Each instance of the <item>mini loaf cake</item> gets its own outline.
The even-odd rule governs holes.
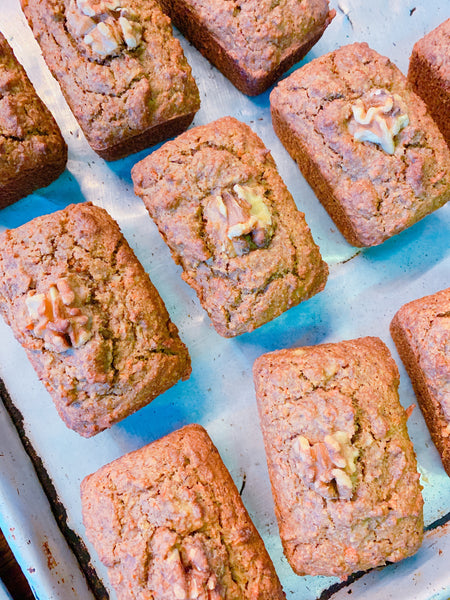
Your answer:
[[[37,218],[15,230],[8,230],[0,236],[0,312],[25,350],[38,375],[52,396],[59,414],[68,426],[84,436],[92,436],[139,409],[190,373],[190,359],[186,348],[179,338],[177,329],[170,319],[162,300],[113,219],[102,209],[85,202],[58,212]]]
[[[407,432],[405,411],[400,405],[397,391],[399,382],[398,370],[387,348],[379,338],[366,338],[273,352],[263,355],[256,360],[253,371],[276,513],[285,554],[294,571],[300,575],[334,575],[344,579],[354,572],[401,560],[415,552],[421,544],[423,533],[422,498],[414,451]]]
[[[219,334],[228,337],[250,331],[279,315],[284,311],[323,289],[328,275],[328,270],[304,220],[278,173],[272,157],[256,134],[246,125],[230,117],[225,117],[208,125],[196,127],[163,146],[132,168],[132,175],[136,193],[140,195],[168,245],[176,262],[183,266],[183,279],[193,287]]]
[[[270,97],[273,124],[277,134],[343,235],[354,246],[373,246],[400,232],[447,202],[450,197],[450,151],[421,99],[412,92],[401,72],[389,59],[379,55],[364,43],[355,43],[316,59],[295,72],[276,87]]]
[[[102,561],[108,568],[110,579],[119,600],[143,598],[150,600],[282,600],[285,596],[265,547],[246,510],[230,475],[205,430],[200,425],[189,425],[114,461],[83,480],[81,487],[83,518],[87,534]]]
[[[329,11],[329,0],[246,0],[242,2],[235,0],[216,0],[212,3],[201,0],[159,0],[163,9],[172,19],[175,25],[199,50],[214,65],[241,91],[250,96],[262,93],[287,70],[304,56],[321,37],[335,15],[335,10]]]
[[[409,374],[423,414],[434,442],[441,456],[446,473],[450,476],[450,287],[435,294],[415,300],[401,307],[392,320],[390,330],[400,356]]]
[[[173,37],[170,21],[162,12],[156,0],[21,0],[23,10],[41,47],[45,59],[92,148],[105,160],[115,160],[154,144],[179,133],[188,127],[199,107],[198,90],[178,40]]]
[[[58,126],[50,112],[40,99],[26,74],[3,35],[0,32],[0,205],[1,209],[40,188],[48,185],[64,171],[67,160],[67,147]]]
[[[410,59],[408,74],[408,81],[415,91],[425,102],[430,113],[440,129],[448,145],[450,146],[450,18],[429,33],[415,44]]]

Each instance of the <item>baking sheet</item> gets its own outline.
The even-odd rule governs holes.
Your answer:
[[[281,174],[306,219],[331,271],[325,291],[257,330],[234,339],[223,339],[213,330],[193,291],[184,283],[141,200],[134,196],[130,174],[131,166],[148,154],[148,150],[113,163],[106,163],[91,151],[44,63],[16,0],[1,0],[0,26],[39,92],[55,116],[70,148],[67,171],[54,183],[0,212],[0,229],[16,227],[38,215],[56,211],[70,203],[89,200],[105,208],[115,218],[158,289],[191,354],[193,370],[190,380],[180,383],[134,415],[93,438],[85,440],[62,425],[51,400],[7,326],[0,321],[0,377],[24,419],[25,432],[52,481],[59,499],[66,509],[68,526],[87,543],[94,567],[113,600],[114,596],[104,568],[84,536],[78,487],[83,477],[110,461],[187,423],[197,422],[205,426],[219,450],[270,553],[288,598],[347,597],[351,590],[352,598],[385,598],[401,584],[403,597],[432,600],[450,597],[450,570],[441,568],[450,562],[448,525],[443,524],[429,532],[423,547],[415,557],[370,573],[343,588],[336,578],[295,576],[284,558],[278,535],[254,395],[251,370],[254,359],[265,351],[376,334],[390,347],[401,374],[400,398],[405,407],[416,402],[410,383],[389,334],[389,321],[403,303],[450,286],[450,206],[446,206],[380,247],[358,250],[345,242],[273,132],[269,108],[269,92],[252,99],[241,94],[184,39],[180,38],[200,89],[202,105],[193,125],[204,124],[229,114],[249,124],[271,150]],[[380,0],[369,2],[344,0],[331,2],[338,15],[303,63],[352,41],[367,41],[371,47],[392,59],[405,74],[413,43],[450,15],[449,0]],[[2,431],[7,418],[0,414],[0,465],[15,463],[13,482],[10,468],[1,467],[0,500],[11,496],[12,483],[31,490],[32,506],[19,505],[16,511],[7,503],[0,501],[0,527],[6,532],[20,532],[21,542],[8,538],[38,598],[87,598],[73,561],[59,558],[57,575],[54,569],[36,569],[34,563],[42,562],[41,537],[47,529],[35,530],[36,517],[51,528],[51,513],[40,488],[35,490],[28,475],[19,481],[26,469],[23,457],[8,452],[10,445]],[[446,476],[418,407],[409,420],[409,431],[416,449],[425,499],[425,522],[428,527],[441,519],[444,524],[450,509],[450,478]],[[73,583],[70,594],[59,585],[69,577]],[[58,539],[58,547],[64,547],[64,540]]]

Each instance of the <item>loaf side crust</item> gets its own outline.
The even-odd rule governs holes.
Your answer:
[[[447,202],[450,197],[450,151],[421,99],[411,91],[404,76],[391,61],[372,50],[364,43],[356,43],[342,48],[312,61],[278,84],[270,96],[273,124],[275,131],[347,241],[358,247],[377,245],[408,227]],[[409,123],[394,136],[395,146],[393,154],[389,154],[378,144],[367,141],[357,141],[349,131],[353,108],[359,100],[375,90],[384,90],[387,94],[396,95],[405,106]]]
[[[420,546],[423,534],[423,503],[415,455],[406,429],[406,414],[398,399],[398,370],[386,346],[377,338],[368,337],[340,342],[273,352],[263,355],[256,360],[253,369],[257,399],[278,523],[285,554],[294,571],[300,575],[334,575],[344,579],[354,572],[398,561],[414,553]]]
[[[328,0],[309,0],[300,3],[290,0],[282,0],[278,2],[248,0],[244,3],[226,0],[219,0],[212,4],[203,0],[161,0],[162,9],[170,16],[175,25],[199,50],[216,67],[242,92],[250,96],[258,95],[267,89],[286,71],[294,64],[302,59],[319,40],[334,17],[335,11],[329,11]]]
[[[430,113],[437,124],[447,143],[450,147],[450,17],[421,39],[415,43],[410,59],[408,73],[408,81],[414,90],[426,104]]]
[[[0,210],[36,190],[47,186],[59,177],[65,168],[67,160],[67,146],[56,122],[49,110],[40,99],[22,66],[18,61],[4,36],[0,32]]]
[[[68,427],[87,437],[94,435],[144,406],[179,380],[190,375],[190,361],[187,349],[180,339],[176,326],[172,323],[162,300],[114,221],[106,211],[89,203],[82,203],[31,221],[15,230],[6,230],[0,237],[0,310],[3,317],[25,349],[27,356],[52,397],[60,415]]]
[[[103,562],[108,568],[110,580],[120,600],[143,597],[155,600],[199,598],[220,598],[224,600],[283,600],[285,596],[265,547],[246,510],[229,473],[205,430],[200,425],[189,425],[103,467],[83,480],[81,487],[83,518],[87,534]]]
[[[238,335],[252,330],[323,289],[329,272],[312,237],[303,215],[296,209],[294,201],[280,177],[272,157],[261,141],[248,126],[230,117],[225,117],[207,125],[194,128],[164,145],[133,167],[132,176],[136,194],[141,197],[169,247],[175,261],[183,267],[183,279],[193,287],[218,333],[226,337]],[[244,188],[251,189],[270,213],[272,221],[270,235],[266,244],[260,247],[250,247],[249,251],[241,255],[232,256],[229,252],[230,239],[223,238],[224,247],[220,248],[212,237],[213,222],[208,217],[208,207],[210,203]],[[246,244],[245,236],[238,239]]]
[[[410,377],[421,409],[433,440],[441,456],[444,468],[450,477],[450,357],[449,353],[450,341],[450,287],[434,294],[413,301],[401,307],[392,320],[390,330],[400,356]]]
[[[173,35],[170,20],[163,14],[156,0],[120,0],[120,8],[115,11],[107,8],[107,3],[97,3],[87,0],[84,13],[73,0],[21,0],[24,13],[42,50],[45,61],[60,85],[62,92],[90,145],[105,160],[116,160],[179,133],[188,127],[200,105],[198,89],[179,42]],[[124,15],[139,27],[134,48],[121,48],[109,55],[104,56],[92,50],[72,24],[74,10],[78,19],[86,19],[90,8],[98,12],[94,19],[107,19],[118,28],[119,14]]]

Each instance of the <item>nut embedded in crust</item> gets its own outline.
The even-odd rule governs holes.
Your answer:
[[[263,197],[252,187],[235,184],[232,191],[224,190],[220,196],[212,196],[205,206],[204,213],[206,220],[206,230],[215,248],[220,252],[224,252],[230,256],[240,256],[249,252],[253,249],[267,247],[274,232],[271,213]]]
[[[390,94],[387,90],[381,89],[375,89],[357,99],[355,103],[352,107],[353,116],[349,123],[349,131],[357,141],[368,141],[380,145],[383,150],[389,154],[393,154],[395,150],[395,143],[394,138],[401,130],[409,124],[409,118],[406,112],[406,107],[401,98],[398,94]]]
[[[133,50],[140,45],[142,34],[142,27],[135,19],[135,15],[128,9],[122,8],[120,0],[71,0],[67,13],[67,22],[68,28],[72,35],[86,46],[93,54],[103,58],[119,55],[124,49]]]
[[[48,345],[58,352],[63,352],[72,347],[78,348],[86,343],[92,336],[92,319],[87,315],[75,304],[81,304],[85,299],[87,295],[83,289],[74,285],[69,278],[59,278],[54,285],[51,285],[46,293],[38,293],[34,290],[28,292],[25,302],[31,320],[27,328],[32,331],[38,337],[43,338]]]
[[[295,438],[292,447],[295,457],[300,460],[299,473],[305,484],[325,498],[351,499],[353,492],[353,483],[351,477],[356,472],[355,460],[359,453],[357,449],[352,446],[350,435],[343,431],[338,431],[333,434],[326,435],[323,441],[312,443],[302,435]]]

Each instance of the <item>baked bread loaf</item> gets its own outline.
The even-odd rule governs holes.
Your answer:
[[[273,352],[260,356],[255,362],[253,370],[257,397],[278,524],[285,554],[294,571],[300,575],[334,575],[344,579],[354,572],[401,560],[415,552],[421,544],[423,533],[422,498],[414,451],[407,432],[405,410],[400,406],[397,389],[399,382],[398,370],[387,348],[379,338],[368,337],[354,340]]]
[[[92,148],[105,160],[114,160],[155,144],[179,133],[188,127],[199,107],[199,93],[179,42],[173,37],[170,20],[162,13],[157,0],[21,0],[22,7],[35,36],[41,47],[45,61],[60,85],[67,102]]]
[[[150,600],[283,600],[285,596],[266,549],[247,512],[232,479],[205,430],[200,425],[189,425],[114,461],[83,480],[81,487],[83,518],[87,534],[104,564],[108,567],[110,579],[119,600],[144,597]]]
[[[164,145],[133,167],[132,174],[136,194],[141,197],[169,247],[175,261],[183,267],[183,279],[193,287],[219,335],[229,337],[251,331],[324,288],[328,270],[304,220],[278,173],[272,157],[259,138],[248,126],[229,116],[207,125],[196,127]]]
[[[449,18],[421,39],[414,45],[409,65],[408,76],[408,81],[414,90],[425,102],[429,111],[442,133],[448,145],[450,146],[450,18]]]
[[[413,301],[401,307],[392,320],[390,330],[400,356],[410,377],[420,406],[432,438],[440,454],[446,472],[450,477],[450,311],[450,287],[434,294]]]
[[[18,61],[4,36],[0,32],[0,205],[1,209],[38,189],[46,186],[58,178],[65,168],[67,160],[67,147],[57,124],[50,112],[38,96],[24,69]]]
[[[190,375],[190,359],[186,348],[179,338],[177,329],[170,319],[162,300],[114,221],[106,211],[89,203],[70,205],[59,212],[37,218],[14,230],[6,230],[0,237],[0,313],[23,346],[34,368],[53,398],[58,412],[68,427],[87,437],[96,434],[144,406],[179,380]]]
[[[335,15],[335,10],[329,10],[329,0],[278,0],[274,2],[270,0],[247,0],[243,3],[236,0],[217,0],[207,3],[202,0],[159,0],[163,9],[171,18],[176,26],[199,50],[216,67],[243,93],[252,96],[262,93],[286,71],[303,57],[321,37]]]
[[[272,91],[270,99],[274,129],[288,151],[297,162],[303,174],[345,238],[354,246],[373,246],[400,232],[447,202],[450,197],[450,151],[421,99],[412,92],[400,70],[387,58],[370,49],[366,43],[354,43],[316,59],[293,73]]]

